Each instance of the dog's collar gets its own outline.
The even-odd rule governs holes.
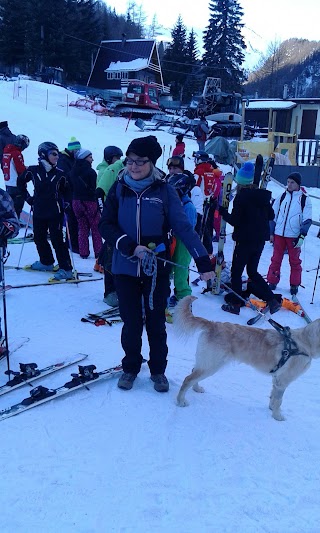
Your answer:
[[[282,367],[288,360],[291,356],[302,355],[309,357],[309,355],[299,350],[297,343],[292,339],[290,327],[284,327],[273,320],[269,318],[269,321],[274,328],[284,337],[284,349],[282,350],[282,354],[280,359],[276,366],[269,373],[274,373]]]

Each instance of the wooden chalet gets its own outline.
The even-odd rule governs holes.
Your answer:
[[[87,86],[101,90],[120,91],[122,87],[126,84],[127,80],[139,80],[146,83],[154,83],[162,93],[169,93],[169,88],[164,86],[163,79],[159,57],[157,42],[152,39],[126,39],[124,35],[121,40],[115,40],[101,41],[93,67],[88,80]]]

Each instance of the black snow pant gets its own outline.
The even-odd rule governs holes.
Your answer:
[[[62,229],[63,225],[63,214],[51,218],[45,219],[34,216],[33,217],[34,242],[35,242],[41,263],[45,265],[50,265],[54,264],[54,259],[51,247],[47,239],[47,232],[49,231],[52,244],[55,251],[57,260],[60,268],[68,271],[72,270],[71,262],[67,244],[64,242]]]
[[[122,347],[125,353],[122,363],[124,372],[138,374],[141,368],[142,358],[141,350],[142,346],[143,318],[142,297],[144,302],[145,318],[145,323],[149,346],[149,361],[148,363],[151,375],[164,373],[167,365],[167,356],[168,352],[165,315],[165,311],[170,290],[169,279],[169,274],[162,273],[156,280],[156,285],[153,295],[153,311],[149,306],[149,297],[151,288],[152,278],[144,275],[141,277],[136,277],[124,275],[114,275],[117,296],[119,301],[120,315],[124,323],[122,330],[121,339]]]
[[[254,285],[255,291],[255,295],[259,298],[267,302],[273,299],[274,295],[267,283],[257,271],[260,259],[265,243],[264,241],[257,242],[237,242],[234,251],[231,270],[231,287],[237,294],[242,295],[242,275],[245,267],[246,267],[248,276]],[[241,303],[241,301],[233,294],[227,299],[233,303]]]

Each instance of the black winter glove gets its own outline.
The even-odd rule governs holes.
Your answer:
[[[226,207],[220,206],[219,207],[219,214],[224,218],[228,213],[228,209]]]
[[[204,255],[206,256],[202,256],[196,259],[195,260],[196,265],[199,272],[200,273],[202,274],[207,272],[211,272],[215,269],[214,268],[211,263],[210,259],[208,255]]]

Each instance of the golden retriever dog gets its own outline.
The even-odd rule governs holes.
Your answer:
[[[188,405],[185,397],[187,390],[191,387],[197,392],[204,392],[203,388],[198,385],[200,381],[215,373],[226,364],[232,361],[236,361],[247,364],[264,373],[268,374],[276,368],[281,358],[284,347],[284,336],[274,329],[263,329],[229,323],[217,322],[194,316],[191,309],[192,302],[197,299],[191,295],[182,299],[177,306],[174,315],[174,326],[178,333],[184,335],[190,334],[196,330],[201,330],[196,351],[196,362],[191,374],[186,377],[177,396],[177,402],[180,407]],[[320,318],[302,328],[291,330],[291,337],[296,343],[300,352],[296,355],[291,355],[285,364],[271,374],[273,383],[269,407],[271,409],[273,418],[280,421],[284,420],[281,409],[283,395],[288,385],[296,379],[309,368],[312,358],[320,357]]]

